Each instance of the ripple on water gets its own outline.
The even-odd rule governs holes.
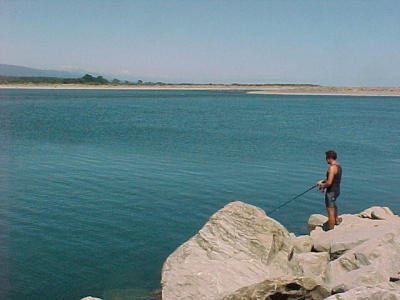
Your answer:
[[[325,96],[293,96],[249,95],[239,92],[188,91],[183,93],[171,91],[16,91],[2,91],[0,98],[0,135],[1,139],[0,180],[0,225],[6,232],[7,243],[0,246],[7,255],[12,284],[10,299],[42,299],[45,290],[47,298],[78,299],[87,295],[109,295],[141,294],[136,289],[152,290],[159,287],[160,269],[164,260],[175,248],[195,234],[217,210],[232,201],[241,200],[260,207],[267,213],[308,188],[323,176],[327,167],[322,154],[330,148],[337,149],[344,170],[342,192],[338,202],[340,212],[356,213],[372,205],[388,206],[399,212],[400,204],[396,200],[399,193],[400,159],[394,137],[400,136],[400,102],[389,97],[383,102],[373,97],[335,97],[335,106],[328,111],[323,104],[327,100]],[[313,190],[271,215],[296,234],[305,233],[305,223],[311,213],[325,213],[323,195]]]

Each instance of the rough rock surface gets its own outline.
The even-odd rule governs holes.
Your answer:
[[[329,231],[323,230],[327,217],[320,215],[312,215],[309,220],[310,235],[296,237],[293,233],[289,234],[281,224],[266,216],[261,209],[239,202],[233,202],[214,214],[198,234],[185,243],[169,256],[164,264],[162,272],[162,296],[164,300],[197,299],[320,299],[327,297],[331,300],[364,299],[378,300],[385,299],[399,299],[400,273],[400,218],[384,207],[372,207],[356,215],[342,215],[342,223]]]
[[[250,299],[252,300],[277,299],[296,300],[294,299],[313,300],[320,300],[330,295],[330,291],[320,285],[314,280],[311,278],[289,278],[277,278],[269,279],[259,283],[246,287],[242,288],[223,298],[223,300],[239,300]]]
[[[358,215],[363,218],[367,218],[381,220],[389,220],[394,218],[395,217],[396,217],[390,209],[391,208],[385,207],[377,207],[375,206],[365,210]]]
[[[291,234],[292,240],[295,252],[298,253],[302,253],[309,252],[311,251],[313,246],[311,237],[309,236],[302,236],[296,237],[292,232]]]
[[[367,240],[371,237],[371,230],[375,230],[383,222],[376,220],[365,219],[352,215],[343,215],[341,224],[335,227],[335,229],[327,232],[320,227],[316,227],[310,234],[314,249],[319,252],[323,251],[333,253],[351,249]]]
[[[329,219],[325,216],[318,214],[314,214],[312,215],[311,215],[308,221],[307,226],[308,231],[310,232],[316,228],[317,227],[322,227],[328,220]]]
[[[312,252],[304,253],[294,254],[292,258],[289,263],[291,267],[297,275],[302,276],[314,278],[317,281],[323,281],[322,275],[324,274],[327,268],[330,258],[329,254],[325,252],[318,253]]]
[[[343,289],[347,290],[364,285],[376,284],[382,282],[388,282],[392,274],[397,273],[400,269],[400,219],[384,209],[371,208],[360,214],[361,218],[355,215],[343,215],[341,224],[331,231],[326,232],[317,227],[310,235],[312,240],[313,246],[316,251],[329,252],[331,260],[324,275],[324,282],[333,289],[339,286]],[[381,219],[377,219],[374,215],[374,211],[379,213]]]
[[[400,285],[393,283],[382,283],[377,285],[369,286],[363,286],[355,288],[343,293],[335,294],[325,299],[330,300],[400,300]]]
[[[212,216],[202,229],[197,234],[174,251],[164,263],[162,271],[162,297],[167,300],[190,299],[220,299],[240,288],[260,282],[267,278],[293,274],[287,262],[293,247],[288,231],[278,222],[266,216],[265,212],[257,207],[240,202],[234,202],[227,205]]]
[[[388,282],[391,276],[400,270],[400,223],[395,226],[386,222],[370,229],[371,238],[357,245],[353,243],[347,244],[341,244],[346,251],[336,259],[329,263],[325,276],[327,284],[333,288],[340,285],[346,290],[362,285],[376,284],[382,282]],[[360,236],[364,233],[360,231]]]

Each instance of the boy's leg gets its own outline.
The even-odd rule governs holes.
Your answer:
[[[334,228],[335,224],[336,224],[335,212],[335,208],[331,207],[328,207],[327,210],[328,220],[329,230],[335,229]]]
[[[336,224],[334,225],[338,225],[342,222],[342,218],[338,217],[338,209],[335,203],[335,222]]]

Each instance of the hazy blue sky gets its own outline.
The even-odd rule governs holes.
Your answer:
[[[255,1],[210,1],[206,0],[188,1],[149,0],[139,1],[107,1],[81,0],[77,1],[39,0],[32,1],[12,0],[0,0],[0,62],[41,68],[64,69],[82,69],[103,74],[113,74],[120,78],[152,79],[173,82],[196,82],[313,83],[329,85],[400,85],[400,0],[320,1],[307,0]]]

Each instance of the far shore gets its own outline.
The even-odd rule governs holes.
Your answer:
[[[114,85],[110,84],[104,85],[65,84],[0,84],[0,89],[59,89],[82,90],[198,90],[245,91],[251,94],[287,95],[331,95],[354,96],[400,96],[400,87],[335,87],[308,85],[267,85],[223,84],[167,84],[157,85],[159,84],[149,85],[144,84],[136,85]]]

